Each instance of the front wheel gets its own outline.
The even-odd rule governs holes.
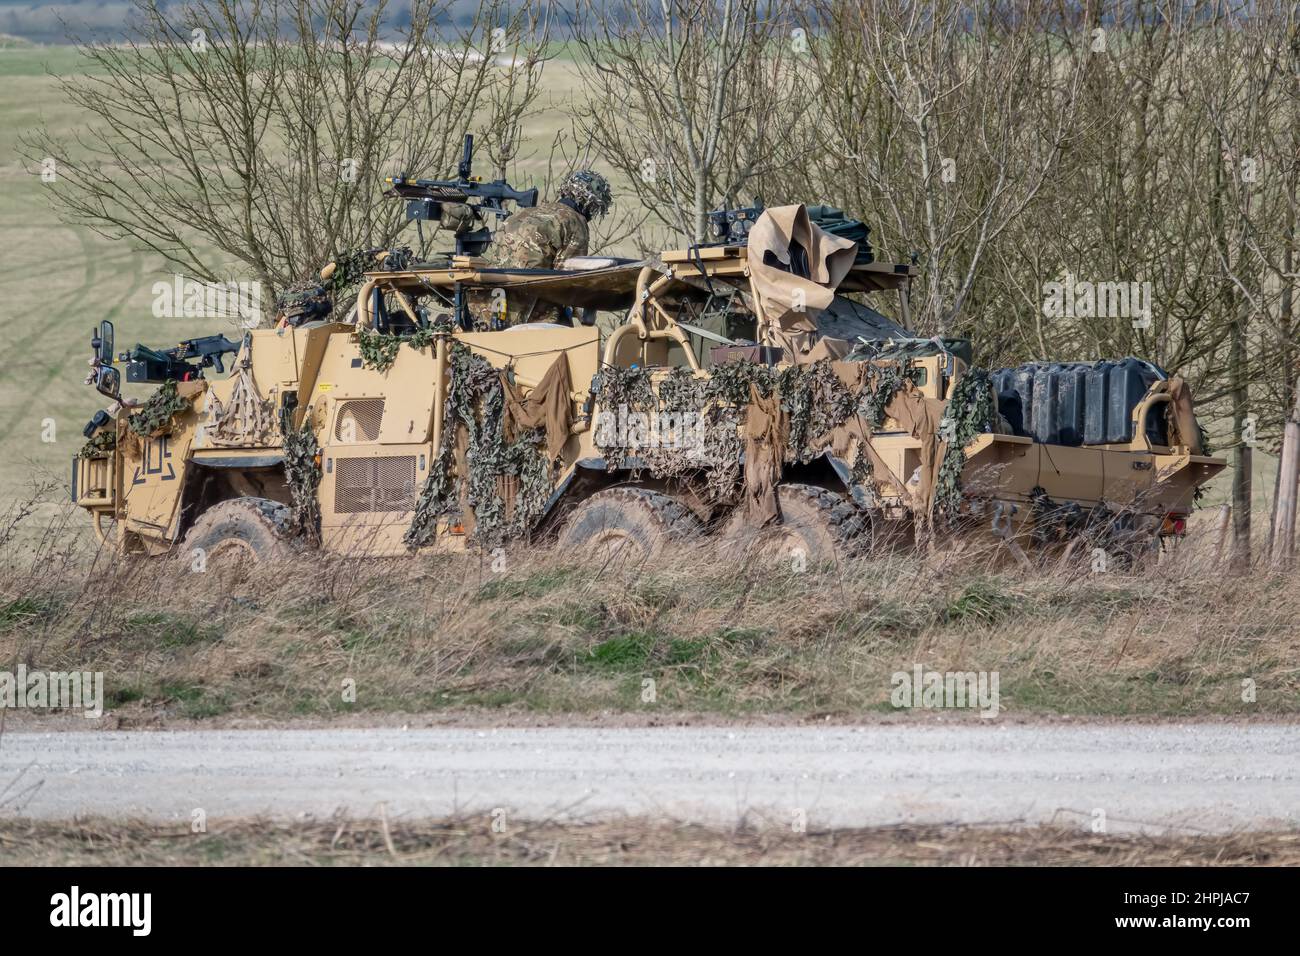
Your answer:
[[[181,559],[205,567],[244,566],[287,558],[291,552],[286,536],[290,512],[289,506],[272,500],[254,497],[244,497],[218,503],[202,513],[185,536],[180,553]]]

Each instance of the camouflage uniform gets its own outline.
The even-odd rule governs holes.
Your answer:
[[[558,269],[567,258],[587,255],[590,237],[588,223],[591,217],[606,214],[613,200],[608,184],[600,175],[588,170],[578,170],[569,174],[558,186],[559,200],[517,210],[497,230],[487,256],[493,266],[520,269]],[[569,320],[565,310],[551,305],[540,305],[534,297],[517,291],[507,297],[505,315],[493,314],[493,305],[500,307],[501,299],[492,300],[488,290],[472,290],[468,298],[468,308],[477,328],[491,328],[494,319],[511,326],[523,322],[557,321],[563,324]]]
[[[555,269],[567,258],[587,255],[589,240],[588,222],[577,210],[562,202],[549,202],[535,207],[520,209],[507,218],[496,234],[488,254],[495,265],[511,268],[532,268]]]

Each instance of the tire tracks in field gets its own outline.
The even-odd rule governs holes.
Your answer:
[[[92,292],[98,285],[100,266],[118,256],[107,259],[96,256],[89,236],[91,232],[87,226],[64,226],[72,231],[80,244],[84,266],[83,280],[77,288],[61,295],[51,308],[64,312],[81,306],[90,310]],[[43,377],[27,383],[25,399],[0,429],[0,447],[4,444],[23,421],[48,388],[66,369],[74,353],[67,349],[47,370]],[[138,282],[143,278],[143,255],[135,249],[120,256],[129,256],[131,272],[127,288],[101,317],[113,319],[118,317],[136,290]],[[20,356],[29,344],[48,331],[47,327],[33,323],[29,333],[9,346],[11,352]]]

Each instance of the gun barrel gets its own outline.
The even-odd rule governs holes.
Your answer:
[[[466,133],[464,140],[462,156],[458,169],[458,176],[461,181],[466,181],[470,179],[472,167],[473,143],[473,138],[472,134]]]

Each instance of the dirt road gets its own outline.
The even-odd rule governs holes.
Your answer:
[[[0,814],[56,819],[88,814],[182,821],[200,808],[210,817],[375,814],[382,803],[389,818],[419,818],[494,811],[519,818],[570,820],[634,816],[727,825],[744,818],[757,825],[870,826],[909,823],[1009,824],[1076,821],[1086,828],[1103,813],[1108,831],[1188,832],[1300,827],[1300,729],[1293,725],[1191,723],[1176,725],[1017,725],[693,728],[378,729],[5,733],[0,749]]]

